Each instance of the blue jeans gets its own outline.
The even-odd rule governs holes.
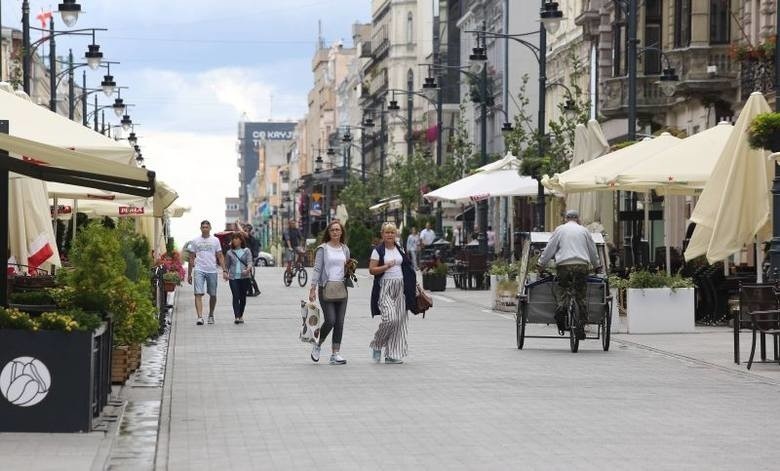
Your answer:
[[[244,312],[246,305],[247,293],[249,289],[251,281],[249,278],[244,278],[240,279],[234,279],[228,280],[232,295],[232,303],[234,315],[237,319],[243,317]]]

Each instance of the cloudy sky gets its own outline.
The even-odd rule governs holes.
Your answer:
[[[136,130],[147,166],[178,191],[181,203],[193,207],[189,215],[174,222],[173,233],[178,240],[196,236],[199,220],[209,218],[220,229],[224,221],[224,197],[237,196],[238,178],[236,144],[237,122],[244,112],[252,120],[297,120],[305,114],[308,91],[313,81],[310,66],[318,35],[318,20],[322,21],[323,36],[328,44],[341,39],[351,44],[351,24],[370,19],[370,0],[232,0],[228,1],[196,0],[80,0],[84,13],[75,28],[97,27],[110,29],[98,35],[97,40],[106,59],[122,63],[110,68],[118,85],[131,87],[121,92],[125,102],[135,104],[130,109],[132,121],[142,124]],[[3,25],[20,28],[21,0],[1,0]],[[87,38],[65,37],[58,40],[58,55],[72,46],[75,57],[83,57]],[[32,15],[57,7],[58,2],[30,0]],[[97,87],[105,70],[88,72],[88,86]],[[100,94],[105,105],[111,102]],[[55,26],[62,26],[55,17]]]

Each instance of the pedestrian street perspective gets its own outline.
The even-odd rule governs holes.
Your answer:
[[[521,469],[775,470],[780,460],[778,408],[780,375],[780,66],[778,0],[316,0],[205,2],[123,2],[0,0],[0,246],[7,249],[7,269],[0,272],[0,470],[224,470],[373,469],[492,470]]]

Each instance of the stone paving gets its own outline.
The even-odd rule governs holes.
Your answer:
[[[746,373],[744,365],[729,367],[731,344],[727,332],[678,336],[618,336],[610,352],[603,352],[598,341],[583,342],[577,355],[569,352],[568,341],[529,339],[525,350],[516,350],[513,316],[488,311],[489,292],[449,290],[435,297],[435,306],[425,319],[411,318],[408,359],[404,365],[373,364],[367,347],[377,323],[368,315],[369,278],[361,279],[359,287],[351,290],[342,353],[349,363],[345,366],[328,366],[326,346],[319,365],[308,359],[310,348],[296,339],[300,321],[298,301],[307,294],[305,288],[283,286],[279,267],[257,270],[262,296],[250,299],[244,326],[232,324],[227,284],[221,283],[216,326],[195,326],[190,286],[180,290],[169,355],[156,467],[173,470],[218,469],[593,469],[776,469],[780,456],[777,400],[780,382],[771,365],[758,365],[759,373]],[[696,358],[698,350],[708,351],[723,337],[723,365]]]

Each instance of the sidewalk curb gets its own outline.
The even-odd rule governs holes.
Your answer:
[[[104,432],[105,436],[98,449],[90,469],[92,471],[101,471],[106,470],[110,462],[111,456],[119,431],[119,427],[122,422],[127,405],[127,401],[121,397],[124,386],[120,387],[116,398],[111,398],[111,401],[121,401],[121,404],[110,404],[106,406],[112,408],[111,412],[117,412],[114,420],[105,420],[109,425]],[[109,416],[108,411],[104,411],[105,418]]]
[[[179,290],[176,290],[173,302],[173,308],[171,312],[171,322],[168,348],[166,358],[165,372],[163,380],[163,389],[161,397],[160,412],[160,417],[158,423],[157,440],[155,449],[154,470],[162,470],[164,471],[168,469],[168,459],[170,435],[172,386],[172,379],[174,372],[175,343],[177,330],[178,318],[177,314],[178,310]]]
[[[704,366],[737,376],[744,378],[748,378],[755,381],[775,386],[780,386],[780,381],[757,374],[746,370],[742,371],[695,358],[690,356],[648,346],[634,341],[612,337],[612,341],[616,343],[637,348],[672,358],[693,363]]]

